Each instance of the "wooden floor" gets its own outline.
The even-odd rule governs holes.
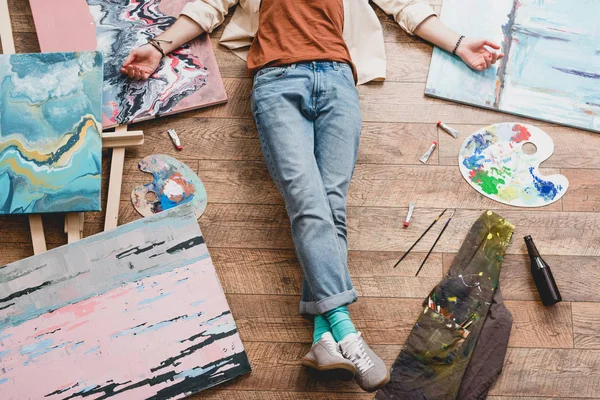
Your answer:
[[[351,276],[362,298],[350,308],[354,321],[377,353],[391,366],[421,309],[420,303],[446,271],[472,223],[484,209],[493,209],[517,226],[502,272],[501,286],[514,323],[503,374],[490,393],[490,400],[577,399],[600,398],[600,213],[600,135],[427,98],[423,95],[432,47],[410,37],[378,10],[383,24],[388,61],[387,82],[360,86],[359,91],[364,122],[358,165],[350,189],[348,214]],[[206,186],[210,203],[200,223],[253,367],[253,373],[196,397],[206,399],[255,400],[303,399],[320,400],[372,399],[353,383],[322,382],[309,375],[297,362],[311,346],[311,325],[297,315],[301,280],[284,206],[265,169],[249,104],[251,80],[245,77],[245,64],[217,44],[222,28],[211,36],[230,100],[228,104],[139,124],[134,127],[145,131],[146,145],[127,152],[119,224],[140,218],[128,200],[133,186],[150,179],[136,169],[139,159],[157,152],[172,154],[196,170]],[[556,153],[543,165],[545,173],[563,173],[571,184],[562,200],[547,207],[530,210],[505,206],[482,197],[463,180],[457,166],[458,149],[465,137],[486,124],[515,120],[537,124],[554,139]],[[543,308],[533,287],[522,236],[531,234],[554,272],[565,301],[551,308]],[[32,255],[27,217],[0,217],[0,265]],[[418,278],[413,275],[436,235],[428,235],[402,265],[392,270],[392,265],[433,219],[444,208],[456,209],[455,217]],[[28,1],[9,0],[18,52],[39,52]],[[43,216],[49,248],[65,244],[61,215]],[[102,230],[104,214],[87,213],[84,233],[86,237]],[[174,127],[183,139],[184,151],[175,151],[165,131]],[[458,140],[435,128],[440,119],[461,130]],[[417,160],[435,139],[440,145],[426,166]],[[410,229],[401,228],[410,201],[417,206]],[[108,176],[110,153],[104,153],[104,177]],[[438,10],[442,0],[431,1]]]

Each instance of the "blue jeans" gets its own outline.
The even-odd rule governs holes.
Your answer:
[[[292,230],[293,240],[303,273],[303,283],[300,313],[312,315],[322,314],[337,307],[355,302],[358,294],[352,285],[347,266],[347,246],[346,201],[348,188],[356,161],[362,122],[358,96],[351,69],[348,65],[335,62],[310,62],[281,67],[264,68],[255,75],[252,94],[252,109],[267,167],[284,199]]]

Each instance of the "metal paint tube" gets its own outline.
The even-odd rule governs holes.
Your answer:
[[[414,203],[409,203],[409,209],[408,213],[404,222],[404,227],[408,227],[415,207]]]
[[[182,149],[181,142],[175,130],[173,129],[169,129],[168,132],[169,135],[175,145],[177,149],[177,150],[181,151]]]
[[[419,160],[421,162],[425,164],[428,160],[435,149],[437,145],[437,142],[434,141],[429,149]]]
[[[448,126],[440,121],[438,121],[437,124],[437,126],[441,128],[455,138],[457,138],[459,134],[459,131]]]

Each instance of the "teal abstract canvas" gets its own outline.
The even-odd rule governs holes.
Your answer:
[[[431,96],[588,130],[600,132],[600,31],[598,23],[600,12],[600,0],[555,0],[551,1],[535,0],[444,0],[441,14],[441,18],[448,26],[466,36],[487,38],[501,45],[504,58],[486,71],[480,72],[471,70],[458,58],[436,48],[433,55],[425,93]]]
[[[0,55],[0,214],[26,214],[35,213],[100,211],[101,161],[101,125],[103,66],[101,52],[81,52],[77,53],[57,53]]]

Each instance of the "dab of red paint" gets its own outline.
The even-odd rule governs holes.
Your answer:
[[[527,128],[526,127],[519,124],[515,124],[511,130],[518,133],[510,138],[512,141],[518,143],[528,140],[531,136],[531,135]]]

